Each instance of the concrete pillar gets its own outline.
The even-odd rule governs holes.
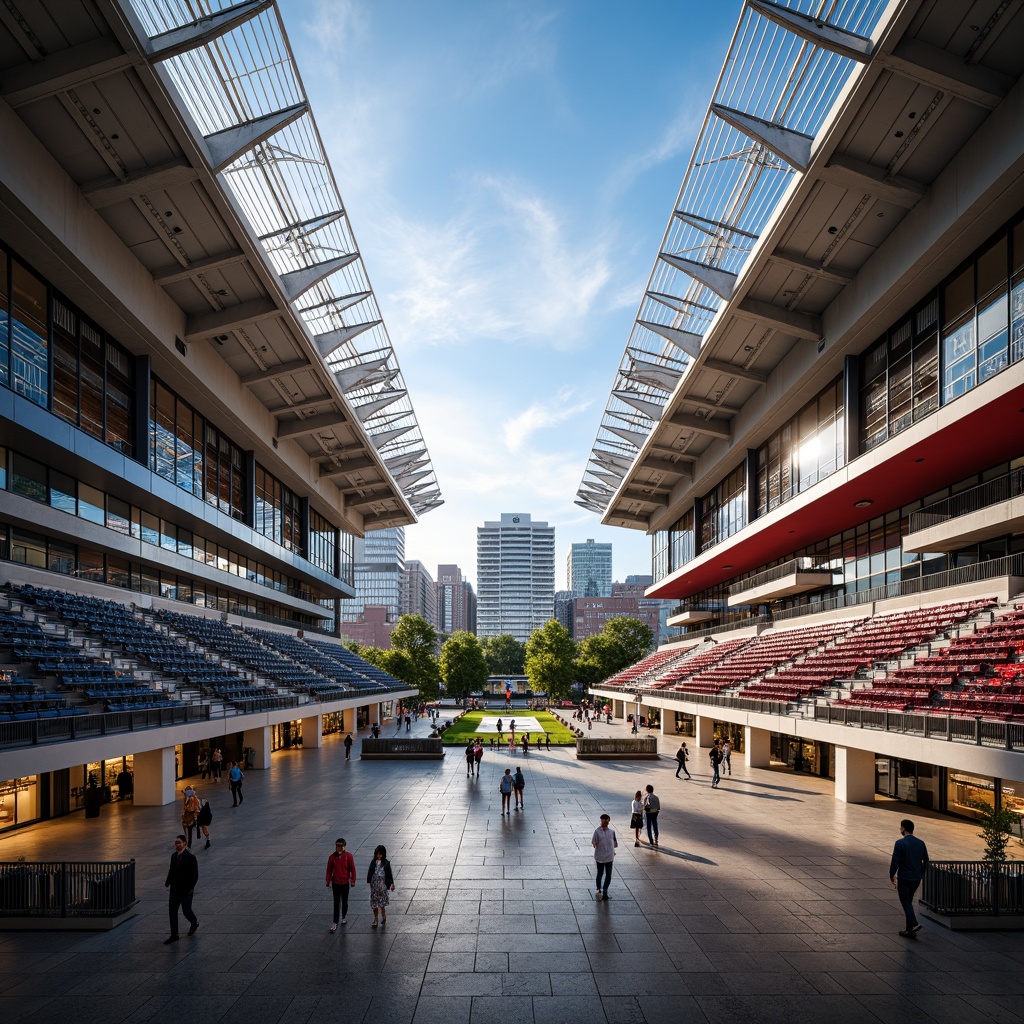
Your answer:
[[[835,746],[835,799],[850,803],[872,804],[875,798],[875,757],[874,752],[839,746]]]
[[[316,715],[311,717],[304,717],[302,720],[302,736],[304,749],[314,749],[322,747],[323,739],[323,715]]]
[[[177,798],[175,783],[175,751],[173,746],[149,751],[139,752],[134,755],[134,792],[133,801],[136,806],[159,806],[175,802]]]
[[[662,736],[668,734],[670,735],[674,733],[674,712],[669,712],[666,708],[660,709],[659,731]],[[671,714],[673,724],[672,728],[667,730],[666,725],[670,715]]]
[[[695,723],[695,741],[697,746],[703,748],[710,748],[713,744],[714,739],[713,718],[706,716],[697,715]]]
[[[744,730],[745,761],[747,767],[768,767],[770,763],[770,731],[746,726]]]
[[[258,770],[270,769],[271,759],[271,728],[267,726],[244,730],[243,739],[243,747],[252,747],[254,751],[253,760],[253,769]]]
[[[356,730],[356,708],[347,708],[343,710],[343,721],[342,732],[347,733],[355,734]]]
[[[383,720],[382,711],[382,706],[380,702],[373,704],[371,711],[371,723],[380,726]]]

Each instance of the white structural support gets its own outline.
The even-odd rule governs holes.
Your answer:
[[[646,328],[663,337],[689,356],[696,357],[699,353],[703,339],[701,335],[686,331],[670,326],[647,320],[637,320],[638,325]]]
[[[321,748],[323,744],[323,715],[315,715],[302,718],[301,723],[302,745],[304,750]]]
[[[270,726],[262,726],[244,730],[243,736],[243,746],[252,748],[254,752],[251,766],[256,770],[268,770],[271,766],[271,753],[272,743]]]
[[[835,750],[835,798],[843,802],[869,804],[873,803],[875,798],[875,784],[876,758],[872,751],[836,745]]]
[[[737,275],[725,270],[667,252],[662,252],[659,256],[660,260],[685,273],[695,280],[702,284],[724,300],[730,300],[734,291]]]
[[[175,770],[175,748],[170,746],[136,753],[133,760],[134,776],[133,802],[134,806],[161,806],[176,801]]]
[[[228,33],[238,26],[255,17],[273,5],[273,0],[247,0],[182,26],[151,37],[146,44],[147,56],[153,61],[163,61],[201,47]]]
[[[308,112],[308,103],[303,102],[206,136],[202,139],[205,144],[211,169],[217,173],[223,170],[257,145],[266,140]]]

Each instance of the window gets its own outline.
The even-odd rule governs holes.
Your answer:
[[[47,563],[45,538],[34,533],[16,529],[11,529],[11,561],[39,568],[46,568]]]
[[[11,490],[15,493],[41,503],[48,503],[47,472],[45,466],[18,453],[12,453]]]
[[[9,291],[8,282],[10,263],[7,253],[0,250],[0,383],[9,387],[9,364],[10,360],[9,341],[9,334],[10,326],[8,313],[9,305]]]
[[[63,474],[51,469],[49,473],[49,503],[52,507],[77,516],[76,486],[75,480]]]
[[[16,260],[12,262],[11,366],[14,390],[36,404],[45,407],[48,403],[49,384],[48,369],[49,350],[48,343],[47,288],[44,282]]]
[[[102,526],[105,525],[105,495],[100,490],[79,482],[78,493],[79,517]]]

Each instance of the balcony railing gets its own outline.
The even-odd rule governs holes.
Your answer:
[[[125,913],[138,902],[135,895],[135,859],[123,862],[0,862],[0,919],[14,917],[52,918],[93,917],[114,917]]]
[[[771,624],[772,618],[771,614],[764,613],[746,618],[699,630],[691,631],[669,639],[666,643],[673,644],[688,643],[694,640],[729,632],[746,627]]]
[[[937,502],[925,508],[911,513],[909,523],[909,530],[911,534],[978,511],[1024,494],[1024,468],[1018,468],[1003,476],[996,478]]]
[[[959,586],[1007,576],[1024,576],[1024,554],[1016,554],[968,565],[917,578],[900,581],[852,594],[842,593],[817,601],[774,612],[774,620],[779,621],[822,612]]]
[[[780,565],[772,567],[740,581],[728,587],[728,593],[730,597],[777,581],[798,573],[816,572],[833,574],[831,567],[816,565],[811,557],[800,557],[788,561]]]

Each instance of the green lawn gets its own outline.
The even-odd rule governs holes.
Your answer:
[[[464,747],[469,740],[478,738],[486,749],[492,736],[497,742],[497,734],[489,733],[477,734],[476,730],[484,715],[493,716],[500,713],[494,711],[472,711],[467,713],[442,734],[444,745]],[[576,736],[548,712],[543,711],[529,712],[520,712],[521,716],[528,715],[537,719],[545,733],[550,736],[552,745],[574,745]],[[506,745],[509,735],[507,728],[509,721],[518,716],[508,713],[499,714],[506,727],[504,738]],[[538,739],[543,743],[544,735],[533,731],[530,738],[531,746],[535,745]],[[517,744],[522,732],[517,729]]]

